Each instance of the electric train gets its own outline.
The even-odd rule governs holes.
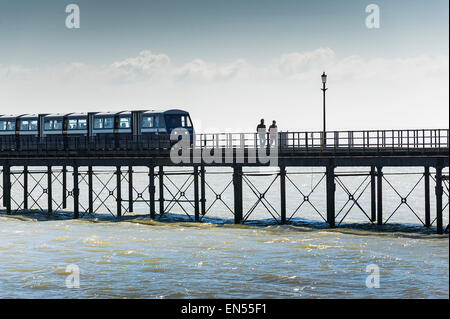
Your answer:
[[[191,142],[194,132],[194,128],[189,113],[178,108],[164,111],[147,110],[139,111],[105,112],[77,113],[35,114],[9,115],[0,115],[0,148],[5,149],[27,149],[27,146],[38,143],[53,146],[59,149],[73,149],[78,147],[80,143],[95,142],[96,147],[103,148],[127,149],[131,142],[165,141],[170,143],[170,134],[177,128],[185,129],[186,134],[190,134]]]

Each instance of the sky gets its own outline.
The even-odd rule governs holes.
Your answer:
[[[449,1],[391,0],[387,1],[335,0],[304,1],[300,0],[148,0],[110,1],[96,0],[64,1],[60,0],[20,1],[0,0],[0,114],[36,113],[181,108],[190,112],[196,127],[201,131],[253,131],[260,118],[278,121],[279,130],[300,131],[322,129],[322,98],[320,74],[324,71],[328,74],[327,109],[327,129],[334,130],[417,128],[449,128]],[[66,5],[76,3],[80,9],[80,29],[66,28]],[[366,7],[373,2],[380,8],[380,28],[366,28]]]

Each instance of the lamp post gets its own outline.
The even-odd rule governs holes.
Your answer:
[[[322,147],[325,147],[326,145],[326,110],[325,97],[325,93],[327,89],[326,86],[327,76],[324,71],[323,74],[321,76],[323,87],[321,90],[323,91],[323,132],[322,143]]]

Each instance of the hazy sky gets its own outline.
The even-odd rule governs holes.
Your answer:
[[[328,129],[432,127],[448,127],[449,96],[448,85],[449,33],[448,0],[421,1],[405,0],[386,1],[334,0],[303,1],[299,0],[230,0],[64,1],[12,1],[0,0],[0,113],[84,111],[179,107],[191,112],[195,124],[209,130],[251,130],[260,117],[278,120],[280,129],[297,130],[321,130],[321,108],[320,73],[325,70],[329,75],[328,106]],[[67,29],[65,8],[68,3],[78,3],[81,13],[81,29]],[[380,6],[380,29],[367,29],[365,7],[372,2]]]

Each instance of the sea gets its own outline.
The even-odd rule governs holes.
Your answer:
[[[54,213],[47,213],[46,181],[45,168],[33,168],[29,183],[29,211],[18,209],[9,215],[0,210],[0,298],[143,298],[160,299],[183,298],[386,298],[449,298],[449,234],[436,235],[434,182],[431,178],[431,228],[424,227],[424,184],[422,168],[385,168],[383,192],[384,226],[379,226],[368,221],[371,215],[369,168],[338,168],[336,183],[336,228],[329,229],[323,219],[326,215],[326,203],[324,171],[319,168],[288,168],[286,183],[287,212],[288,224],[279,225],[280,189],[278,171],[272,168],[260,169],[249,168],[244,170],[244,224],[234,225],[232,170],[223,168],[206,168],[206,213],[198,223],[194,221],[192,170],[180,168],[167,169],[168,174],[164,177],[166,213],[161,216],[157,202],[155,220],[149,219],[148,186],[148,169],[134,168],[132,197],[135,202],[133,212],[128,212],[128,176],[124,166],[122,179],[123,217],[117,219],[116,177],[112,168],[97,168],[94,179],[95,214],[82,213],[79,219],[73,219],[72,198],[68,191],[68,208],[62,209],[61,175],[57,167],[53,175]],[[23,198],[21,169],[13,168],[13,207],[20,208]],[[87,178],[84,170],[80,168],[81,210],[87,210]],[[449,209],[447,205],[444,211],[444,228],[449,224]],[[448,204],[448,182],[445,183],[444,205]],[[68,173],[68,190],[71,186],[72,174]]]

